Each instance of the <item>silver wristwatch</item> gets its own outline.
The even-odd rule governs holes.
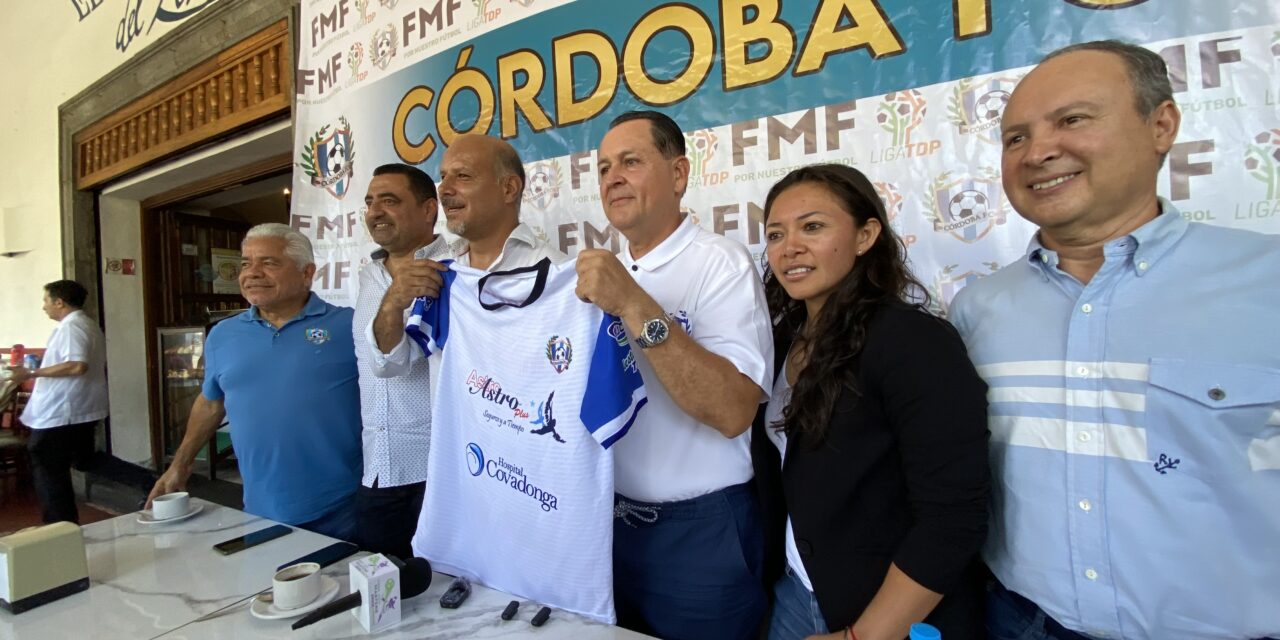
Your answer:
[[[644,349],[648,349],[661,344],[667,340],[670,334],[670,327],[669,320],[664,315],[648,320],[643,324],[640,333],[634,338],[637,345]]]

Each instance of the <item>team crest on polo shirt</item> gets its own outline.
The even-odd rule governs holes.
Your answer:
[[[567,370],[572,360],[572,344],[568,337],[561,337],[557,335],[553,335],[547,342],[546,351],[546,355],[550,363],[557,373],[562,373]]]
[[[323,344],[331,338],[328,330],[323,328],[309,328],[305,330],[305,336],[306,340],[314,344],[319,345]]]

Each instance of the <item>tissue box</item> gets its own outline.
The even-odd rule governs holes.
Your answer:
[[[0,539],[0,608],[16,614],[78,592],[86,590],[89,586],[86,554],[81,529],[71,522],[59,522],[38,527],[29,528]]]
[[[379,631],[398,624],[401,620],[400,581],[399,569],[391,561],[380,554],[374,554],[351,562],[349,566],[350,586],[351,593],[360,593],[361,601],[360,608],[352,611],[367,632]]]

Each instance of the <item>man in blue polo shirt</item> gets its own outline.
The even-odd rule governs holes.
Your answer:
[[[148,499],[184,488],[197,452],[207,443],[225,416],[229,418],[232,438],[244,484],[244,508],[250,513],[344,540],[353,538],[355,527],[354,496],[359,485],[362,466],[360,410],[356,363],[351,328],[353,310],[328,304],[309,291],[315,269],[311,245],[305,236],[283,224],[271,223],[252,227],[242,243],[241,292],[252,305],[249,311],[219,323],[211,330],[204,347],[205,377],[202,394],[195,400],[182,444],[168,470],[159,478]]]
[[[1280,636],[1280,333],[1280,237],[1187,222],[1171,203],[1157,196],[1157,174],[1178,133],[1180,118],[1162,57],[1141,47],[1105,40],[1075,45],[1051,54],[1019,83],[1002,118],[1004,190],[1019,213],[1039,227],[1024,257],[959,293],[950,317],[965,339],[972,360],[989,385],[993,520],[984,555],[995,577],[988,601],[988,635],[997,640],[1256,638]]]

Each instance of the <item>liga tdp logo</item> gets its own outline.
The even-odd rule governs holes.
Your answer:
[[[1280,128],[1263,131],[1256,135],[1246,149],[1244,165],[1250,176],[1266,185],[1267,189],[1266,199],[1271,200],[1280,199]]]
[[[345,116],[339,116],[339,126],[329,133],[333,123],[322,126],[309,140],[301,152],[301,162],[297,164],[311,180],[311,184],[316,187],[322,187],[337,199],[345,198],[353,174],[354,146],[354,137],[350,125]]]
[[[886,94],[877,110],[876,120],[881,127],[892,135],[892,146],[910,145],[912,132],[921,124],[927,111],[927,104],[923,95],[918,90],[910,89]]]

